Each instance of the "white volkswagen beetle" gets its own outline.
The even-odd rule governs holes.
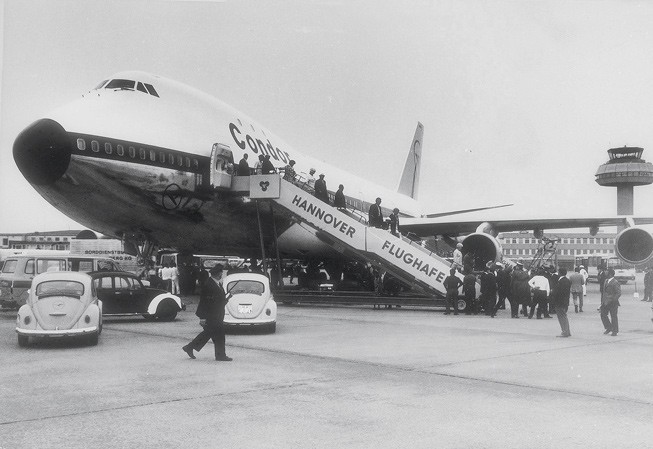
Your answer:
[[[256,327],[274,334],[276,330],[277,305],[271,292],[269,279],[265,275],[257,273],[240,273],[228,274],[223,281],[228,300],[225,309],[225,315],[224,322],[227,327]]]
[[[26,304],[20,307],[17,317],[16,328],[19,346],[26,346],[29,342],[29,338],[60,338],[69,337],[82,338],[92,345],[96,345],[102,329],[102,303],[98,299],[93,283],[93,279],[86,273],[76,272],[58,271],[39,274],[32,281]]]

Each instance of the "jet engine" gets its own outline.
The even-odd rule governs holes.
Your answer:
[[[463,253],[473,252],[475,259],[475,269],[483,269],[488,261],[500,261],[503,256],[502,248],[500,242],[496,239],[494,230],[490,223],[483,223],[477,228],[476,232],[470,234],[463,239]]]
[[[624,262],[635,265],[646,263],[653,257],[653,237],[649,232],[642,228],[637,226],[633,226],[625,229],[616,236],[615,245],[615,249],[616,253]]]

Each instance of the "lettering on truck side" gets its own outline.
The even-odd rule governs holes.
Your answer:
[[[381,248],[386,251],[391,255],[400,260],[406,265],[419,271],[425,274],[430,278],[434,276],[436,281],[442,283],[445,277],[445,273],[435,268],[430,266],[428,262],[425,262],[411,253],[404,250],[404,249],[394,246],[396,245],[386,239]]]
[[[329,212],[324,210],[317,205],[305,199],[296,194],[292,201],[292,204],[302,209],[313,216],[317,218],[326,224],[331,225],[341,233],[348,237],[353,238],[356,229],[350,226],[342,220],[335,217]]]

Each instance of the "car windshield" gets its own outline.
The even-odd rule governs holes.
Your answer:
[[[53,296],[66,296],[80,298],[84,292],[84,286],[82,283],[75,281],[57,280],[55,281],[46,281],[39,284],[36,288],[35,294],[38,299]]]
[[[253,294],[261,296],[265,290],[264,284],[260,282],[251,280],[241,280],[229,282],[227,288],[227,292],[233,295],[238,294]]]

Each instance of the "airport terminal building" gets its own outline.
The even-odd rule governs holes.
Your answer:
[[[557,262],[558,266],[570,269],[574,267],[576,257],[592,253],[608,257],[616,255],[614,249],[616,233],[600,232],[593,236],[588,233],[564,233],[560,232],[552,233],[544,233],[544,238],[554,241]],[[532,260],[536,256],[541,243],[540,239],[534,237],[532,232],[524,231],[520,232],[501,233],[498,238],[503,248],[504,257],[514,260],[522,258],[526,261]]]
[[[31,249],[54,250],[69,250],[71,240],[76,238],[81,230],[64,230],[62,231],[52,231],[25,233],[12,233],[0,234],[0,248],[5,249]]]

